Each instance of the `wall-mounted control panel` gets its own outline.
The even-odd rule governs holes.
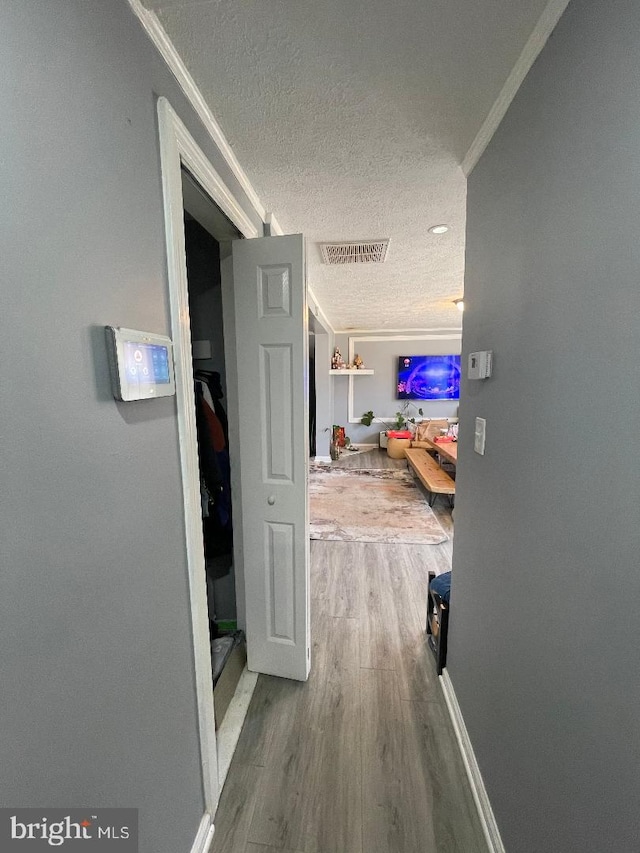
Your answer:
[[[468,354],[468,379],[485,379],[490,377],[492,372],[492,365],[493,355],[492,351],[481,351]]]
[[[116,400],[130,401],[175,395],[175,385],[172,341],[168,337],[121,327],[106,326],[105,329],[111,374],[113,394]]]

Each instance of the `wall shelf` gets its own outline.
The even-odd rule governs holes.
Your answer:
[[[337,375],[345,375],[349,376],[364,375],[374,375],[374,369],[330,369],[329,373],[334,376]]]

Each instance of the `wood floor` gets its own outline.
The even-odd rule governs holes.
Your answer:
[[[397,545],[312,541],[312,673],[306,684],[265,676],[259,678],[216,815],[212,853],[458,853],[482,853],[486,848],[425,635],[427,571],[443,572],[450,567],[451,542],[436,546]],[[378,451],[342,457],[340,467],[404,467]],[[447,532],[452,533],[450,508],[439,501],[435,509]]]

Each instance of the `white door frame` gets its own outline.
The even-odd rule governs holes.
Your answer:
[[[159,132],[169,287],[171,328],[174,346],[174,353],[180,462],[182,478],[188,570],[203,788],[206,812],[200,832],[206,835],[213,830],[213,820],[220,793],[219,788],[207,598],[203,542],[196,424],[183,212],[182,166],[186,167],[203,189],[245,237],[263,236],[244,211],[196,143],[166,98],[161,97],[158,102]]]

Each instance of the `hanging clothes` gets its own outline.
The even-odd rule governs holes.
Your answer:
[[[201,473],[205,492],[203,502],[207,504],[208,512],[204,512],[204,533],[205,557],[209,559],[232,552],[232,527],[230,465],[227,439],[223,422],[215,411],[215,400],[207,380],[209,375],[198,370],[195,377],[196,403],[196,417]]]
[[[196,375],[200,374],[203,377],[211,397],[212,407],[214,411],[221,423],[224,434],[227,448],[229,444],[228,421],[226,412],[221,402],[224,394],[222,389],[220,373],[215,371],[207,372],[203,371],[199,371]]]

